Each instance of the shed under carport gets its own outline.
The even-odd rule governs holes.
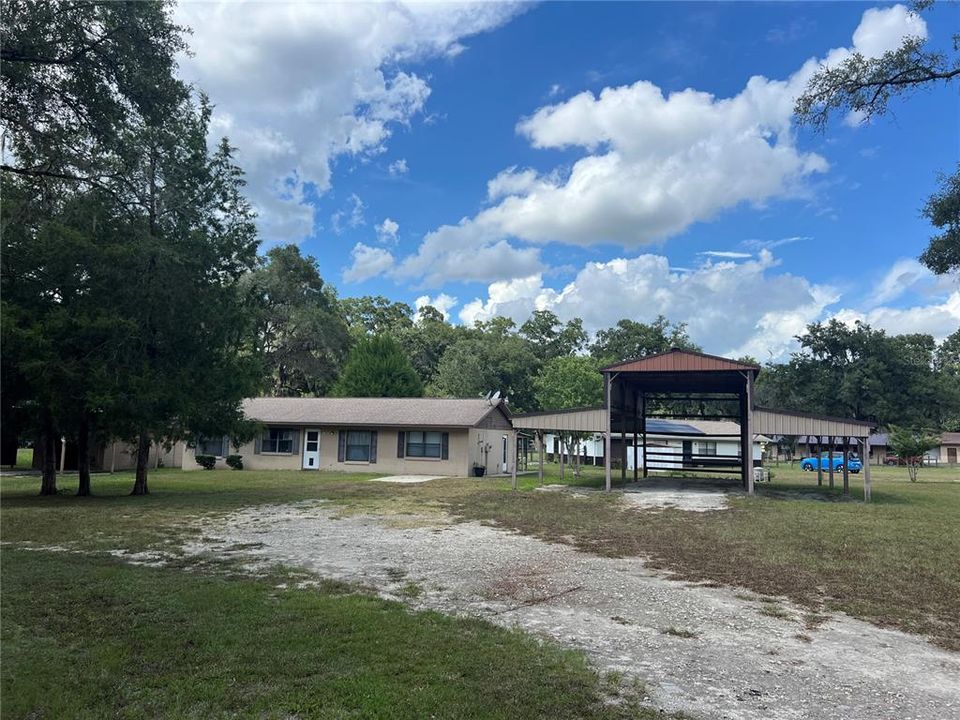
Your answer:
[[[622,439],[621,480],[626,481],[626,442],[629,435],[633,437],[633,452],[637,454],[638,438],[643,438],[643,477],[647,476],[647,454],[646,431],[646,418],[711,419],[736,421],[739,426],[740,450],[739,455],[720,458],[729,466],[724,469],[701,467],[701,472],[729,472],[731,468],[739,470],[745,490],[752,494],[754,479],[751,447],[754,434],[775,435],[811,435],[830,438],[856,438],[866,456],[866,441],[874,424],[857,420],[753,407],[753,384],[760,366],[687,350],[674,349],[668,352],[619,363],[603,368],[605,399],[604,407],[521,414],[513,416],[514,428],[535,432],[541,457],[540,472],[542,478],[543,435],[546,431],[603,433],[604,437],[605,488],[612,490],[611,438],[616,434]],[[864,500],[870,500],[870,470],[868,462],[864,466]],[[848,492],[847,462],[844,462],[844,490]],[[634,480],[640,464],[634,457]],[[833,484],[832,462],[829,481]]]

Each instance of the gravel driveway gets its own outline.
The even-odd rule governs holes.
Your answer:
[[[762,615],[763,604],[730,590],[673,581],[646,569],[640,559],[603,559],[568,547],[472,523],[446,523],[425,517],[426,527],[397,527],[378,517],[338,517],[333,507],[316,502],[249,508],[204,526],[204,540],[188,547],[189,552],[241,555],[255,565],[279,562],[307,569],[319,576],[364,584],[418,607],[485,617],[498,624],[522,627],[584,650],[598,667],[625,671],[641,678],[650,690],[650,703],[669,711],[684,711],[698,718],[892,720],[960,718],[960,655],[938,649],[919,638],[838,615],[816,629],[805,629],[802,610],[781,602],[789,617]],[[409,583],[417,583],[423,593],[410,600]]]

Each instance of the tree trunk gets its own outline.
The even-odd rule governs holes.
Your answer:
[[[44,408],[41,412],[41,441],[43,449],[42,468],[41,495],[57,495],[56,476],[56,433],[53,423],[53,419],[49,409]]]
[[[149,494],[147,478],[149,459],[149,452],[151,444],[151,438],[148,431],[142,431],[139,437],[137,453],[136,475],[134,486],[130,495],[144,495]]]
[[[86,411],[82,411],[80,421],[77,440],[78,446],[78,485],[77,496],[87,496],[91,495],[90,459],[90,435],[89,416]]]

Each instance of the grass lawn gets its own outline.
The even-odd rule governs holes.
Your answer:
[[[33,448],[18,448],[17,450],[16,469],[30,469],[32,466],[34,452]]]
[[[192,531],[190,523],[199,516],[262,503],[286,502],[326,495],[347,498],[383,488],[361,476],[315,476],[294,472],[179,472],[169,470],[152,473],[152,496],[129,498],[130,475],[94,476],[95,498],[72,498],[76,477],[61,477],[66,493],[52,498],[36,497],[38,478],[2,478],[2,538],[6,543],[2,560],[2,716],[11,718],[298,717],[351,718],[653,718],[661,715],[639,703],[643,691],[613,676],[602,677],[589,667],[582,654],[480,621],[419,612],[331,582],[318,588],[277,587],[291,578],[281,569],[273,578],[249,578],[224,567],[201,571],[195,566],[157,568],[126,564],[97,550],[163,547]],[[86,551],[82,554],[39,549],[51,545]]]
[[[535,492],[537,476],[523,476],[515,494],[504,479],[446,480],[416,485],[370,483],[367,476],[287,472],[153,471],[150,497],[130,497],[131,475],[94,476],[94,498],[74,498],[75,476],[61,477],[62,496],[38,497],[38,477],[0,479],[3,618],[1,667],[4,717],[308,716],[341,717],[654,717],[636,703],[637,693],[620,687],[621,702],[604,702],[616,689],[586,665],[582,655],[480,622],[411,612],[404,607],[335,585],[306,589],[278,589],[280,578],[254,579],[221,569],[131,566],[107,556],[104,550],[169,548],[196,531],[196,519],[253,505],[326,497],[346,511],[396,515],[447,512],[609,556],[640,556],[680,577],[744,587],[761,596],[787,596],[817,612],[841,610],[876,623],[927,635],[943,647],[960,649],[960,473],[946,468],[922,470],[920,483],[906,483],[904,468],[874,468],[874,503],[859,503],[860,476],[852,477],[852,500],[816,484],[816,476],[781,466],[756,497],[733,497],[731,510],[719,512],[641,511],[624,507],[615,496],[599,493],[580,499],[561,492]],[[590,468],[581,482],[599,487],[601,470]],[[555,466],[549,468],[547,482],[557,482]],[[54,552],[49,546],[63,547],[84,553]]]

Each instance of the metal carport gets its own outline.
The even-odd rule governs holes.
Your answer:
[[[866,440],[874,424],[864,421],[753,407],[753,383],[760,370],[759,366],[688,350],[674,349],[668,352],[622,362],[600,369],[604,377],[605,402],[603,407],[520,414],[513,417],[514,428],[536,432],[542,475],[543,433],[547,431],[603,433],[604,437],[605,488],[612,489],[611,445],[614,434],[622,439],[621,479],[626,480],[626,438],[632,434],[636,454],[638,437],[646,437],[646,418],[651,417],[735,420],[740,428],[740,455],[727,457],[731,466],[739,469],[745,490],[753,494],[752,441],[754,434],[779,435],[809,435],[832,438],[856,438],[866,452]],[[870,500],[870,463],[864,463],[864,500]],[[643,441],[643,476],[647,476],[647,443]],[[848,491],[846,461],[844,467],[844,489]],[[634,468],[635,480],[638,464],[635,457]],[[833,484],[832,462],[829,481]],[[723,471],[701,468],[703,472]]]

